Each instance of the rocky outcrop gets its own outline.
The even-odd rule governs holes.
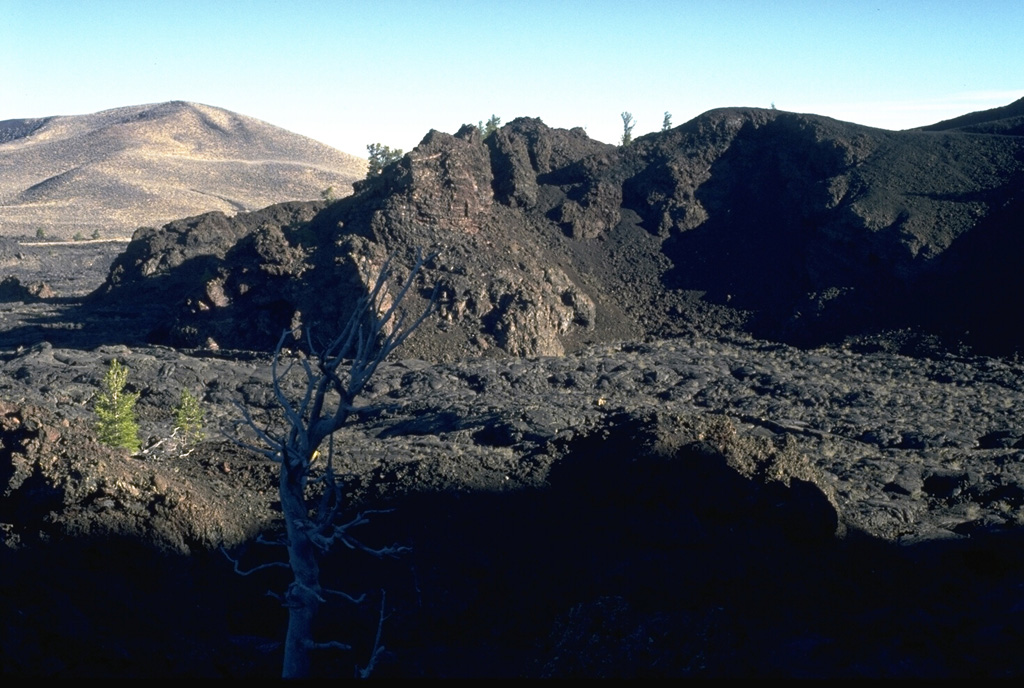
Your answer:
[[[758,336],[804,345],[846,341],[892,341],[894,333],[911,331],[953,347],[965,344],[1010,354],[1023,344],[1003,321],[1021,310],[1020,299],[1000,300],[1000,313],[988,315],[994,300],[971,286],[983,282],[985,294],[1024,294],[1022,277],[991,264],[1016,265],[1023,257],[1015,220],[1024,165],[1024,139],[1014,136],[915,131],[889,132],[810,115],[737,108],[712,111],[670,131],[644,136],[626,148],[593,142],[580,130],[552,130],[536,119],[517,118],[485,140],[469,125],[453,136],[431,131],[418,147],[376,177],[357,184],[357,193],[314,214],[269,209],[237,221],[216,215],[141,233],[112,271],[105,294],[114,299],[122,285],[165,282],[172,313],[153,338],[177,345],[265,348],[277,339],[270,333],[299,323],[327,327],[346,315],[349,289],[365,289],[374,270],[390,254],[407,266],[418,249],[434,253],[415,301],[437,283],[441,316],[413,353],[439,361],[497,352],[518,356],[557,355],[590,342],[740,327]],[[216,249],[205,247],[204,231],[218,236]]]
[[[494,202],[494,184],[489,153],[475,128],[467,127],[454,136],[432,131],[415,151],[387,169],[382,177],[362,183],[359,202],[339,201],[316,215],[317,204],[287,204],[229,218],[217,213],[172,223],[161,230],[139,229],[125,254],[115,262],[105,285],[94,295],[97,303],[108,306],[131,291],[135,300],[144,292],[157,309],[170,309],[169,317],[149,333],[150,340],[185,347],[264,349],[276,343],[280,330],[305,324],[328,329],[347,317],[356,299],[368,290],[389,253],[398,251],[403,260],[418,250],[435,251],[420,291],[428,295],[431,280],[438,285],[440,319],[433,337],[425,340],[422,350],[442,359],[497,349],[511,355],[557,355],[565,352],[565,339],[595,329],[596,304],[565,268],[553,264],[522,228],[506,233],[507,222],[519,222],[512,213]],[[414,294],[409,301],[422,303],[422,295]]]
[[[303,289],[302,278],[310,266],[306,261],[312,239],[301,231],[324,205],[319,202],[279,204],[254,213],[240,213],[232,217],[212,213],[171,223],[160,229],[146,228],[138,229],[125,252],[115,260],[106,281],[91,297],[100,306],[122,302],[132,293],[134,302],[146,304],[146,309],[164,314],[149,334],[150,340],[185,347],[219,347],[218,340],[226,340],[238,348],[262,348],[295,319],[299,303],[316,299],[311,293],[305,300],[289,301],[289,294]]]
[[[919,326],[921,313],[945,310],[945,335],[962,335],[967,326],[932,289],[933,279],[953,279],[964,256],[962,236],[990,233],[986,225],[1013,194],[1021,178],[1022,141],[1007,138],[878,131],[825,118],[785,113],[731,109],[711,112],[664,135],[644,137],[634,147],[645,162],[640,173],[626,181],[626,197],[649,231],[665,237],[663,248],[674,267],[666,274],[666,286],[707,292],[705,299],[751,311],[750,329],[759,334],[798,343],[833,341],[877,329]]]
[[[0,301],[28,301],[42,300],[56,297],[58,295],[44,282],[36,282],[25,285],[16,277],[11,276],[0,281]]]

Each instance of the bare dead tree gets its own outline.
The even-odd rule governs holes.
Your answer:
[[[309,674],[311,650],[326,647],[351,649],[340,642],[313,642],[312,633],[313,621],[326,595],[335,594],[353,601],[360,601],[343,592],[324,589],[320,584],[319,557],[338,544],[380,557],[396,555],[405,548],[396,547],[370,548],[353,536],[352,529],[368,522],[371,510],[341,523],[340,516],[344,503],[342,489],[334,470],[332,434],[344,425],[356,409],[355,401],[379,366],[431,314],[436,302],[436,292],[417,319],[408,322],[400,307],[427,260],[420,252],[409,274],[395,294],[389,291],[392,275],[391,258],[382,266],[372,289],[360,301],[339,334],[323,346],[315,345],[308,327],[304,336],[309,355],[287,365],[283,363],[285,344],[299,332],[283,331],[275,349],[271,364],[273,393],[281,415],[276,428],[258,423],[248,408],[236,403],[242,414],[241,425],[256,435],[257,443],[235,440],[279,464],[279,493],[285,524],[289,566],[294,577],[283,598],[289,613],[282,674],[285,678],[305,677]],[[316,477],[321,491],[317,500],[307,495],[312,463],[327,440],[323,474]],[[284,391],[289,374],[300,375],[302,391],[293,399]],[[379,630],[370,667],[379,654]]]

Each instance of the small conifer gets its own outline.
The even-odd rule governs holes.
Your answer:
[[[95,410],[99,420],[96,426],[99,441],[110,446],[126,448],[136,453],[141,447],[135,413],[135,406],[139,393],[125,391],[129,369],[113,359],[102,381],[102,389],[97,398]]]
[[[182,392],[180,402],[174,410],[175,416],[175,429],[180,435],[185,446],[190,447],[204,439],[205,434],[203,429],[204,423],[204,410],[201,406],[199,400],[186,387]]]
[[[622,146],[628,146],[632,141],[632,132],[635,125],[635,120],[632,114],[628,112],[622,112],[621,116],[623,123],[623,134],[620,142]]]
[[[483,139],[487,138],[497,131],[500,126],[501,122],[500,118],[492,114],[492,115],[483,126],[480,127],[482,134]]]
[[[379,143],[367,144],[368,158],[368,163],[367,178],[379,175],[383,169],[393,162],[400,160],[404,154],[401,149],[394,149]]]

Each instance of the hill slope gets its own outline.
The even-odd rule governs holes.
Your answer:
[[[285,200],[318,198],[323,190],[332,186],[339,197],[349,193],[351,183],[365,176],[366,161],[261,121],[208,105],[174,102],[119,108],[88,115],[0,121],[0,236],[35,234],[40,227],[50,236],[68,238],[79,232],[87,236],[97,229],[103,236],[129,236],[138,226],[162,224],[176,218],[212,211],[234,212],[252,210]]]
[[[919,128],[923,131],[945,131],[956,130],[968,133],[982,133],[999,134],[1019,136],[1024,135],[1024,97],[1008,105],[972,113]]]

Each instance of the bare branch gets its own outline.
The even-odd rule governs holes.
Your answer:
[[[287,337],[293,331],[285,330],[282,334],[275,348],[271,364],[272,383],[275,397],[282,410],[292,427],[301,426],[302,422],[301,416],[291,405],[287,397],[283,392],[280,385],[282,377],[288,373],[292,367],[290,363],[284,373],[279,373],[278,368],[283,347]]]
[[[273,437],[269,433],[258,426],[247,409],[235,400],[233,403],[243,416],[241,424],[249,427],[266,446],[262,447],[245,442],[236,435],[227,435],[228,439],[238,446],[258,453],[276,462],[280,462],[283,449],[283,441]]]
[[[262,534],[262,533],[256,536],[255,542],[259,544],[271,546],[283,546],[287,545],[286,540],[278,539],[269,539]]]
[[[386,618],[384,611],[385,607],[386,593],[382,588],[381,593],[381,601],[378,624],[373,648],[370,658],[366,666],[361,669],[357,666],[356,669],[356,676],[362,679],[366,679],[370,677],[380,657],[386,649],[381,643],[383,625]]]
[[[341,542],[351,549],[358,550],[379,558],[383,558],[388,557],[393,558],[397,558],[401,555],[412,551],[409,546],[393,545],[376,549],[367,546],[354,538],[344,536],[339,538]]]
[[[350,651],[353,646],[337,641],[328,641],[326,642],[310,643],[309,645],[310,649],[337,649],[345,651]]]
[[[354,597],[351,595],[342,591],[324,589],[323,592],[327,594],[339,596],[354,604],[360,604],[365,601],[366,596],[365,593],[358,597]]]
[[[243,576],[247,576],[253,573],[270,568],[276,568],[281,567],[288,568],[289,564],[285,562],[270,562],[259,565],[247,570],[241,570],[239,560],[231,556],[225,548],[221,546],[220,550],[224,555],[233,565],[233,569],[236,574]]]

